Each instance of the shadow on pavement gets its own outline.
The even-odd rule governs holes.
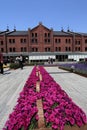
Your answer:
[[[49,72],[49,74],[58,74],[69,73],[73,73],[71,72],[67,72],[69,71],[65,72]]]
[[[3,75],[12,73],[10,72],[4,72]]]

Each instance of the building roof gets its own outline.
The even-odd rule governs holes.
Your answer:
[[[74,36],[72,35],[81,36],[82,35],[83,36],[87,36],[87,33],[76,32],[70,31],[66,31],[62,30],[60,31],[53,31],[53,36]],[[4,31],[0,31],[0,36],[2,36],[6,34],[9,36],[19,36],[23,35],[21,36],[25,35],[23,36],[28,35],[28,31],[23,31],[25,30],[21,31],[23,30],[19,31],[17,29],[17,32],[15,28],[13,31],[11,31],[8,29]],[[45,27],[43,28],[49,29],[47,28],[41,24],[39,24],[39,25],[32,29],[31,28],[31,32],[32,30],[38,28],[40,26]]]
[[[84,36],[87,36],[87,33],[77,32],[67,31],[66,33],[73,35],[80,36],[78,35],[82,36],[80,35]]]
[[[31,31],[36,29],[40,27],[41,27],[49,31],[50,31],[52,30],[48,28],[41,23],[43,22],[39,22],[39,24],[35,27],[31,29]]]
[[[67,33],[62,31],[53,31],[53,35],[57,35],[58,37],[58,35],[63,36],[67,36],[71,35]]]
[[[4,30],[6,31],[0,31],[0,35],[4,35],[6,33],[10,31],[8,30]]]
[[[79,36],[80,35],[81,37],[81,34],[77,32],[67,31],[68,34],[73,35]]]
[[[14,32],[7,34],[12,36],[23,35],[28,35],[28,31],[12,31]]]
[[[28,35],[28,31],[16,31],[12,30],[14,31],[6,31],[8,32],[5,31],[1,32],[0,30],[0,35],[3,35],[8,34],[6,35],[11,36],[24,35]]]
[[[87,36],[87,33],[83,33],[79,32],[80,35]]]

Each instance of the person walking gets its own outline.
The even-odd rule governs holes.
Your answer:
[[[23,69],[23,57],[24,56],[20,55],[19,60],[19,64],[21,69]]]
[[[0,65],[1,74],[3,74],[4,70],[3,72],[3,60],[2,62],[1,60]]]
[[[4,71],[3,70],[3,56],[0,52],[0,72],[2,75]]]

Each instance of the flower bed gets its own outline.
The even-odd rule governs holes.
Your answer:
[[[85,123],[86,125],[86,116],[84,112],[83,112],[81,108],[80,108],[73,102],[71,98],[69,98],[67,94],[61,88],[47,72],[41,67],[42,68],[40,68],[43,79],[41,82],[41,90],[43,101],[44,116],[46,121],[46,126],[51,127],[55,130],[57,130],[59,128],[60,130],[64,130],[65,125],[69,125],[71,126],[76,125],[80,127],[84,125]]]
[[[78,107],[66,93],[65,91],[61,89],[61,88],[48,73],[43,67],[34,67],[27,81],[26,82],[22,92],[21,92],[19,97],[17,101],[17,105],[14,107],[14,111],[9,115],[9,119],[7,121],[3,130],[34,130],[37,126],[38,125],[37,122],[39,118],[38,117],[38,111],[36,103],[38,99],[42,99],[43,103],[44,116],[45,120],[46,127],[52,127],[53,130],[68,130],[68,126],[72,126],[76,126],[80,127],[86,124],[86,116],[82,109]],[[40,83],[40,87],[39,91],[36,91],[36,85],[38,82],[39,81]],[[70,130],[70,127],[69,128],[69,130]],[[41,82],[40,80],[41,78]],[[86,130],[85,128],[84,130]]]
[[[36,82],[38,79],[38,77],[36,75],[36,67],[33,68],[35,69],[33,69],[31,74],[30,75],[30,76],[26,82],[22,92],[21,92],[19,97],[17,101],[17,105],[14,107],[14,111],[9,115],[9,118],[6,123],[4,128],[2,129],[5,130],[29,130],[27,129],[31,130],[36,127],[37,123],[38,117],[37,113],[38,111],[36,104],[37,97],[36,88]]]
[[[83,76],[87,77],[87,62],[82,62],[84,63],[74,63],[70,64],[68,63],[64,64],[60,64],[59,67],[61,69],[67,70],[75,73]]]

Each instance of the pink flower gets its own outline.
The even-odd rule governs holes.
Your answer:
[[[70,117],[69,116],[69,120],[72,126],[73,124],[74,126],[75,122],[74,118]]]
[[[64,125],[63,123],[60,127],[60,130],[64,130]]]
[[[83,125],[82,120],[79,120],[75,123],[80,127]]]
[[[56,124],[52,124],[52,128],[55,130],[59,128],[58,127]]]

